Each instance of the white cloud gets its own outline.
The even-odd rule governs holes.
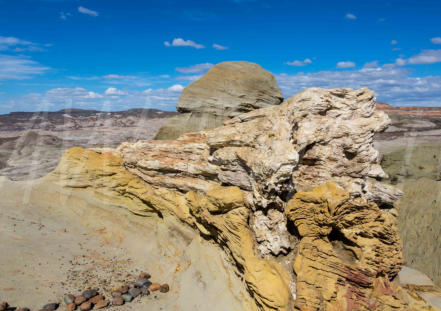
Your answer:
[[[199,74],[200,75],[194,75],[182,76],[176,77],[176,80],[181,81],[193,81],[197,80],[203,76]]]
[[[56,110],[73,107],[86,109],[109,110],[120,110],[134,108],[150,108],[174,110],[180,93],[179,87],[175,87],[154,89],[147,89],[143,91],[128,90],[124,96],[116,95],[107,95],[106,92],[99,93],[78,87],[76,88],[58,88],[50,90],[44,93],[33,93],[11,99],[6,102],[8,104],[11,111],[18,110],[25,111],[48,110]]]
[[[78,12],[80,12],[80,13],[96,17],[100,14],[98,12],[84,7],[83,6],[79,6],[78,8]]]
[[[112,74],[108,74],[103,76],[102,77],[102,78],[107,79],[116,79],[127,80],[134,79],[137,77],[135,76],[126,75]]]
[[[204,72],[208,70],[214,66],[213,64],[209,63],[203,63],[201,64],[197,64],[192,66],[186,67],[180,67],[176,68],[176,71],[186,74],[195,73],[199,73]]]
[[[396,40],[391,40],[390,44],[393,45],[399,44],[398,43],[398,41]]]
[[[362,67],[365,68],[375,68],[379,66],[378,61],[373,61],[365,63],[366,64]]]
[[[344,68],[353,68],[357,65],[353,62],[351,61],[341,61],[339,62],[338,62],[336,67],[341,69]]]
[[[4,51],[11,50],[18,52],[29,51],[40,51],[44,50],[40,44],[35,43],[25,40],[20,39],[15,37],[8,37],[0,36],[0,51]],[[46,44],[45,46],[51,46],[47,44]]]
[[[171,43],[167,41],[164,42],[164,45],[168,47],[172,46],[177,47],[193,47],[197,49],[201,49],[205,48],[205,46],[201,44],[199,44],[191,40],[185,40],[181,38],[177,38],[173,39],[172,43]]]
[[[356,20],[358,18],[353,14],[351,13],[347,13],[345,16],[346,19]]]
[[[441,44],[441,37],[433,37],[435,38],[431,38],[431,42],[434,44]]]
[[[228,47],[214,43],[212,46],[214,49],[221,50],[225,50],[229,49]]]
[[[72,14],[68,12],[60,12],[60,19],[65,20],[67,20],[71,15],[72,17]]]
[[[290,62],[286,62],[287,65],[301,67],[299,66],[304,66],[308,64],[310,64],[313,62],[308,58],[307,58],[302,61],[303,60],[295,60]]]
[[[108,87],[104,93],[105,95],[118,96],[123,96],[128,94],[127,92],[120,90],[114,87]]]
[[[358,88],[366,86],[375,91],[379,101],[397,105],[404,105],[439,106],[441,102],[441,76],[412,77],[409,70],[393,64],[387,64],[380,67],[372,68],[365,68],[358,70],[332,71],[322,71],[315,73],[300,73],[293,75],[282,74],[276,75],[277,82],[283,93],[286,97],[290,97],[299,91],[311,87],[332,88],[345,87]]]
[[[17,80],[26,79],[30,78],[35,75],[40,75],[44,73],[51,68],[45,67],[34,61],[26,57],[21,56],[3,55],[0,54],[0,79],[10,79]]]
[[[169,91],[176,92],[181,92],[184,88],[183,86],[179,84],[176,84],[168,88]]]
[[[429,64],[440,63],[441,61],[441,50],[423,50],[422,52],[409,58],[406,63],[413,64]]]

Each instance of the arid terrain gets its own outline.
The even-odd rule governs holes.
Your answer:
[[[229,121],[230,116],[217,116],[226,122],[222,128],[203,123],[197,125],[198,129],[210,129],[205,138],[194,134],[177,141],[152,140],[160,130],[163,137],[173,136],[188,127],[183,119],[210,120],[214,118],[202,103],[189,108],[176,117],[176,113],[153,110],[135,110],[112,112],[65,110],[56,112],[16,113],[0,116],[0,198],[0,243],[3,249],[0,264],[0,300],[7,300],[12,306],[38,308],[49,302],[61,302],[66,293],[78,294],[85,288],[98,288],[109,300],[113,290],[131,282],[142,270],[150,273],[154,281],[171,285],[168,293],[155,292],[119,307],[111,305],[110,310],[256,310],[292,310],[294,304],[315,306],[310,310],[321,310],[322,295],[329,296],[328,306],[338,306],[341,299],[348,299],[348,304],[371,304],[371,299],[354,302],[352,298],[339,298],[323,292],[328,288],[343,291],[346,282],[362,295],[378,295],[378,304],[388,310],[427,303],[441,310],[441,269],[439,259],[441,248],[439,241],[441,216],[441,108],[406,108],[377,104],[377,109],[387,112],[392,121],[386,131],[380,132],[388,121],[384,114],[370,113],[376,107],[369,89],[311,89],[296,95],[282,104],[275,81],[266,77],[268,107],[252,111]],[[333,215],[321,218],[319,208],[335,199],[350,213],[348,221]],[[376,203],[370,205],[349,197],[343,188],[352,183],[369,185],[368,192],[359,192],[360,199]],[[340,115],[319,102],[310,98],[328,98]],[[313,255],[309,234],[313,234],[322,257]],[[341,278],[339,269],[360,269],[356,278],[350,272]],[[335,132],[324,131],[317,124],[318,118]],[[286,171],[293,172],[296,183],[286,182]],[[294,143],[286,133],[292,130],[299,135]],[[391,205],[400,195],[393,185],[404,193],[395,208]],[[289,113],[297,120],[298,128],[290,126]],[[365,116],[358,115],[357,105],[368,109]],[[356,255],[352,248],[363,248],[364,256]],[[352,232],[359,232],[351,242],[345,235]],[[408,292],[395,295],[402,285]],[[256,92],[255,102],[259,102],[263,93]],[[399,233],[403,239],[404,249],[401,253]],[[339,118],[339,127],[332,127],[335,118]],[[387,175],[383,173],[373,158],[378,160]],[[379,269],[377,274],[370,274],[369,269]],[[252,167],[244,170],[244,160]],[[340,185],[324,182],[329,178]],[[353,174],[355,169],[367,176]],[[330,284],[322,287],[324,277]],[[280,171],[273,163],[282,163]],[[353,225],[350,219],[361,219]],[[261,210],[248,210],[249,205]],[[394,220],[398,209],[398,225]],[[392,273],[390,281],[384,273]],[[319,179],[314,170],[321,170]],[[241,162],[233,158],[241,155]]]

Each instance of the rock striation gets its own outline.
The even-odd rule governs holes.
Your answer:
[[[217,64],[202,77],[185,88],[178,99],[177,109],[181,114],[174,118],[166,125],[159,130],[156,139],[175,139],[185,133],[215,128],[222,125],[223,121],[249,111],[282,103],[283,96],[272,74],[256,64],[243,61],[231,61]]]
[[[417,309],[408,302],[405,291],[395,279],[403,264],[401,244],[396,223],[397,210],[392,206],[401,193],[392,186],[373,182],[372,179],[386,176],[378,162],[378,153],[373,147],[373,135],[387,127],[389,119],[385,113],[376,111],[374,93],[368,89],[325,89],[313,88],[298,93],[281,104],[254,110],[227,120],[219,128],[181,135],[177,140],[125,142],[116,150],[72,148],[66,152],[56,170],[45,178],[70,189],[79,189],[105,202],[111,202],[140,215],[165,219],[174,217],[200,232],[201,236],[214,241],[223,249],[242,276],[258,310],[400,310]]]

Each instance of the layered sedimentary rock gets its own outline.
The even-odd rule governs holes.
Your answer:
[[[213,67],[202,77],[185,88],[179,98],[177,105],[177,109],[181,114],[174,118],[166,125],[159,130],[156,139],[175,139],[184,133],[210,129],[221,126],[223,121],[249,111],[282,103],[283,97],[272,74],[256,64],[243,61],[221,62]]]
[[[386,176],[378,163],[378,152],[372,147],[373,133],[385,129],[390,119],[383,113],[375,111],[375,99],[371,90],[334,89],[328,90],[313,88],[299,93],[279,105],[258,109],[225,121],[223,126],[210,130],[183,135],[176,140],[162,141],[141,141],[123,144],[116,150],[90,150],[75,148],[67,151],[56,170],[47,179],[69,188],[80,188],[103,201],[110,201],[143,216],[176,217],[199,232],[202,236],[218,243],[236,266],[259,310],[406,310],[414,307],[407,302],[406,294],[394,280],[403,263],[401,245],[396,224],[396,210],[392,205],[401,193],[391,186],[371,182],[370,178]]]

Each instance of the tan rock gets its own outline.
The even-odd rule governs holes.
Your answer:
[[[404,262],[396,219],[392,214],[380,209],[373,203],[368,203],[358,197],[353,197],[333,183],[326,183],[308,192],[298,192],[288,204],[286,211],[288,217],[296,225],[302,238],[299,247],[294,266],[297,277],[296,307],[301,310],[305,307],[309,310],[379,310],[406,309],[407,304],[400,293],[402,289],[395,283],[390,282],[400,270]]]
[[[93,306],[91,302],[87,301],[83,303],[79,306],[79,307],[81,311],[87,311],[91,310]]]
[[[153,292],[153,291],[157,291],[161,289],[161,284],[155,283],[154,283],[149,286],[149,290]]]
[[[109,302],[103,299],[102,299],[98,301],[97,301],[94,306],[94,309],[101,309],[107,307],[109,304]]]

